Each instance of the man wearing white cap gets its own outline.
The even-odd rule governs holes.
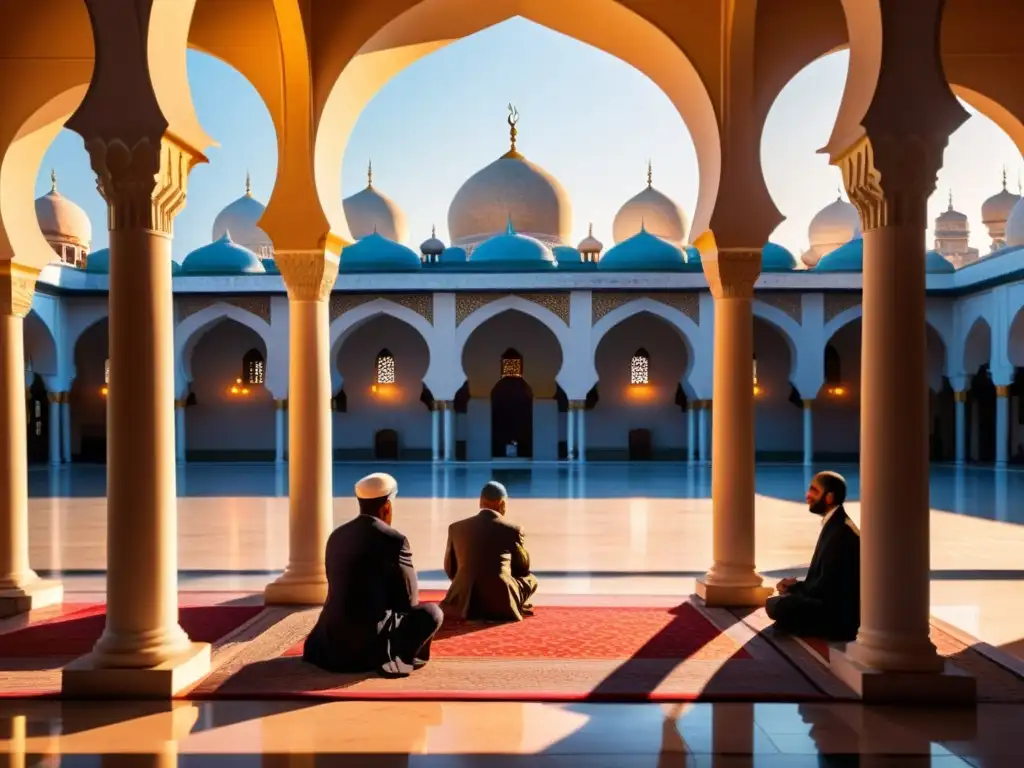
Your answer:
[[[419,605],[417,580],[408,539],[391,525],[397,482],[390,474],[374,472],[358,481],[354,489],[361,513],[354,519],[336,528],[329,537],[326,549],[327,598],[317,623],[305,642],[303,659],[330,672],[375,672],[386,677],[406,676],[429,661],[430,640],[442,624],[442,613],[435,604]]]

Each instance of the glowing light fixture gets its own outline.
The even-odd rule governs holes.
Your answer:
[[[835,385],[827,388],[827,392],[830,396],[837,397],[841,397],[845,396],[848,392],[847,388],[841,385]]]
[[[756,356],[752,362],[752,372],[753,394],[756,397],[762,395],[764,392],[763,388],[758,384],[757,365]]]
[[[649,384],[649,356],[645,349],[641,348],[632,357],[630,369],[630,383],[634,386],[644,386]]]
[[[108,394],[108,386],[105,386],[101,387],[100,392],[101,396],[106,397]]]
[[[237,378],[235,383],[228,389],[228,393],[233,396],[247,396],[251,393],[249,387],[244,385],[241,378]]]

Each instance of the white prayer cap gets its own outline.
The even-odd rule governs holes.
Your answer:
[[[379,472],[366,475],[355,484],[355,495],[357,499],[375,499],[393,496],[397,494],[397,480],[389,474]]]

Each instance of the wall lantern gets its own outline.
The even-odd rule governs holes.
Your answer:
[[[235,383],[228,389],[228,394],[235,397],[244,396],[248,396],[250,393],[250,388],[244,385],[241,378],[237,378]]]
[[[829,386],[826,391],[829,396],[836,397],[843,397],[848,393],[848,389],[841,385],[836,385],[834,386]]]

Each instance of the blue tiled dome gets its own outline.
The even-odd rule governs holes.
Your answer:
[[[222,237],[214,242],[196,249],[186,256],[182,264],[181,275],[222,275],[265,274],[265,269],[257,255],[246,248],[233,242],[229,233],[225,233]]]
[[[469,259],[470,264],[496,270],[507,269],[524,269],[551,268],[556,266],[555,258],[551,250],[542,242],[534,238],[516,233],[510,220],[505,233],[491,238],[474,249]]]
[[[697,270],[702,270],[702,261],[699,249],[693,246],[686,246],[684,250],[687,257],[687,264],[691,267],[695,266]]]
[[[575,262],[580,262],[582,259],[582,254],[577,249],[570,246],[557,246],[551,250],[556,260],[560,265]]]
[[[840,272],[863,272],[863,238],[857,238],[830,252],[821,259],[815,269],[819,271]],[[925,272],[930,273],[951,273],[955,271],[955,267],[939,253],[933,250],[926,253],[925,264]]]
[[[380,272],[393,271],[418,271],[422,266],[421,257],[411,249],[401,244],[388,239],[376,232],[374,232],[342,250],[340,261],[340,271]]]
[[[102,248],[87,255],[85,271],[91,273],[101,273],[105,274],[109,273],[110,262],[109,255],[109,248]]]
[[[642,226],[641,231],[606,251],[598,263],[599,269],[621,271],[682,271],[700,269],[699,264],[695,266],[688,263],[687,256],[684,251],[661,238],[647,232]]]
[[[775,243],[770,242],[766,242],[762,250],[762,272],[777,271],[789,271],[797,268],[797,259],[789,250]]]
[[[182,266],[181,263],[173,259],[171,261],[171,273],[173,277],[181,273]]]
[[[439,257],[439,263],[444,264],[464,264],[468,261],[466,252],[463,248],[456,246],[446,247]]]

